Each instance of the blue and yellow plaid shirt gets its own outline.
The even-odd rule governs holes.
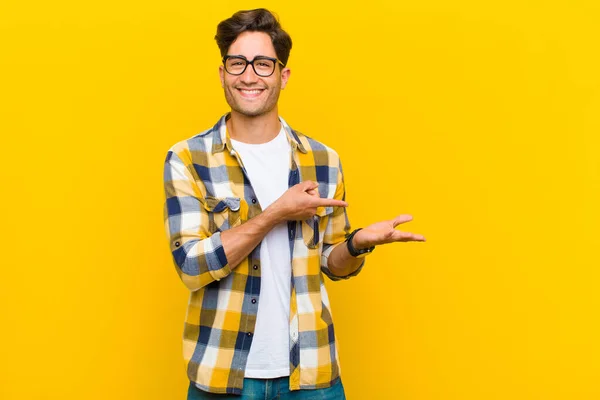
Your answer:
[[[183,352],[188,378],[201,389],[216,393],[241,394],[246,363],[252,341],[260,298],[261,276],[260,243],[239,265],[229,265],[221,240],[221,232],[240,225],[259,214],[262,210],[239,157],[232,147],[226,127],[227,114],[212,128],[172,146],[167,153],[164,168],[165,205],[164,213],[167,236],[178,275],[191,292],[183,331]],[[292,271],[289,330],[290,390],[325,388],[337,382],[340,376],[339,360],[330,304],[324,282],[323,273],[333,280],[346,279],[359,273],[364,264],[349,276],[341,277],[332,274],[328,267],[328,256],[335,247],[343,243],[350,230],[346,209],[342,207],[320,207],[312,219],[288,222],[288,229]],[[345,189],[340,159],[335,151],[292,129],[280,118],[292,149],[289,177],[289,187],[306,180],[318,181],[320,197],[345,200]]]

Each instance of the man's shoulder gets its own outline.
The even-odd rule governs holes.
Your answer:
[[[201,153],[211,152],[213,148],[213,144],[215,140],[215,133],[217,133],[218,135],[219,125],[218,122],[216,125],[177,142],[170,147],[167,152],[168,155],[176,154],[181,157],[183,155],[189,155],[191,152],[196,154]]]
[[[207,149],[208,145],[212,143],[212,139],[211,134],[213,132],[212,128],[196,134],[192,136],[175,143],[170,147],[168,151],[178,153],[186,148],[188,150],[193,149],[202,150]]]
[[[317,140],[310,136],[300,131],[294,130],[293,131],[297,136],[299,140],[303,145],[308,152],[315,152],[321,154],[326,154],[330,159],[335,160],[339,160],[339,156],[337,152],[331,147],[322,142]]]

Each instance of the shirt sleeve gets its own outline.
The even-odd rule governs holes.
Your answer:
[[[334,248],[340,245],[345,245],[345,239],[351,232],[351,227],[347,213],[346,207],[333,207],[333,212],[327,216],[328,220],[324,234],[323,241],[323,245],[321,259],[321,269],[324,274],[328,276],[331,280],[336,281],[349,278],[358,275],[362,269],[365,263],[365,258],[357,269],[348,275],[342,276],[334,275],[328,267],[328,258]],[[336,191],[334,197],[336,199],[345,201],[345,187],[341,162],[340,160],[338,169]]]
[[[195,291],[214,281],[223,278],[231,273],[231,269],[221,242],[221,232],[210,233],[208,229],[209,225],[209,218],[205,200],[206,190],[203,185],[199,185],[190,171],[191,161],[184,162],[190,158],[185,155],[186,149],[176,153],[172,148],[167,154],[164,165],[164,187],[165,193],[164,216],[165,226],[171,252],[176,269],[182,281],[191,291]]]

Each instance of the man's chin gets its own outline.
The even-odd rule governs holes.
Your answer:
[[[265,113],[259,110],[235,110],[237,113],[243,115],[247,117],[257,117],[264,114]]]
[[[236,107],[232,107],[232,110],[238,113],[248,117],[255,117],[260,116],[265,114],[270,110],[267,110],[261,107],[262,108],[248,108]]]

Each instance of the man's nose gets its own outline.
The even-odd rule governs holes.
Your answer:
[[[244,83],[248,84],[249,83],[253,83],[257,81],[258,77],[255,72],[253,68],[252,64],[248,63],[246,69],[242,75],[240,76],[240,80]]]

